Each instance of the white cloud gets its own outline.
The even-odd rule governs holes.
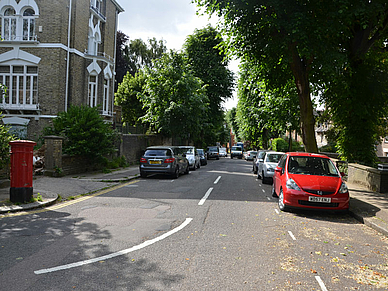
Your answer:
[[[209,20],[209,15],[199,16],[196,13],[197,9],[196,5],[191,3],[191,0],[118,0],[119,4],[125,11],[119,14],[119,20],[118,29],[127,35],[131,40],[139,38],[145,41],[154,37],[158,40],[162,39],[166,41],[166,45],[168,49],[181,50],[187,36],[193,33],[195,29],[201,29],[210,23],[215,28],[217,21],[217,17],[213,17]],[[235,106],[237,102],[236,96],[233,100],[229,100],[225,106],[228,109]],[[235,61],[228,67],[236,73],[238,69]]]

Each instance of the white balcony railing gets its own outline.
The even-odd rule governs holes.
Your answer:
[[[100,12],[98,8],[92,5],[91,4],[90,9],[100,18],[105,22],[106,22],[106,17]]]
[[[20,42],[38,42],[38,37],[37,35],[29,36],[22,36],[11,35],[7,36],[3,36],[1,37],[1,41]]]

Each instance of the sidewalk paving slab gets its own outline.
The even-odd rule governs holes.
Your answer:
[[[64,198],[74,197],[79,195],[98,192],[98,191],[115,186],[123,182],[129,181],[138,177],[139,173],[138,166],[134,166],[130,167],[124,168],[108,173],[97,172],[78,174],[80,175],[71,175],[60,177],[36,176],[33,181],[33,197],[37,198],[39,194],[43,198],[43,202],[35,202],[15,205],[10,202],[10,187],[0,188],[0,214],[29,210],[50,205],[56,202],[59,197]]]

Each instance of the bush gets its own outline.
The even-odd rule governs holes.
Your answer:
[[[44,135],[59,135],[65,137],[63,148],[64,153],[71,155],[79,155],[84,157],[91,162],[101,162],[104,156],[115,151],[114,142],[119,137],[109,124],[105,123],[103,118],[100,115],[97,109],[87,106],[70,106],[67,112],[60,112],[57,117],[53,121],[53,127],[46,127],[44,130]]]
[[[287,152],[289,147],[288,142],[281,138],[277,138],[272,141],[272,150],[277,151],[283,152]]]
[[[8,165],[10,158],[10,147],[9,142],[15,139],[13,137],[9,132],[9,127],[6,125],[2,124],[1,119],[2,121],[2,116],[0,116],[0,169],[1,169],[7,165]]]
[[[304,152],[305,150],[304,145],[297,141],[293,140],[292,143],[292,151],[300,152]]]

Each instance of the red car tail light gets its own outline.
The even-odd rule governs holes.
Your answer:
[[[164,163],[173,163],[175,160],[175,158],[169,158],[165,160]]]
[[[147,160],[145,158],[141,158],[140,161],[140,163],[147,163]]]

